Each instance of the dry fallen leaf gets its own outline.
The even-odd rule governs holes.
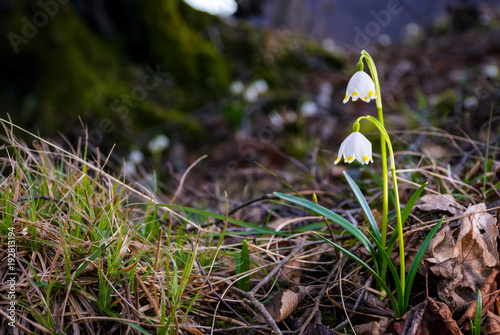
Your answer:
[[[421,204],[414,207],[423,211],[437,211],[435,210],[445,211],[450,213],[454,216],[459,216],[466,208],[456,202],[452,195],[444,194],[438,194],[440,195],[432,194],[428,194],[421,197],[422,204]]]
[[[484,204],[469,206],[460,222],[458,235],[456,239],[449,225],[444,225],[432,240],[427,251],[426,264],[433,273],[440,278],[438,285],[438,296],[453,309],[464,306],[476,299],[477,291],[482,288],[486,281],[492,274],[499,262],[496,239],[498,235],[498,229],[496,225],[496,219],[487,212]]]
[[[357,335],[379,335],[381,326],[380,326],[379,322],[375,321],[371,322],[354,326],[354,329]]]
[[[387,333],[391,334],[404,335],[463,335],[458,326],[457,322],[452,318],[452,314],[448,306],[441,302],[436,301],[429,296],[425,301],[414,307],[400,319],[395,319],[390,322],[387,328]]]
[[[500,267],[497,265],[494,269],[481,288],[482,296],[482,305],[483,315],[496,301],[499,295],[497,288],[498,288],[496,279],[498,274],[500,271]],[[476,300],[469,305],[469,306],[460,319],[458,324],[462,324],[474,319],[476,308]]]
[[[302,299],[306,296],[307,292],[307,287],[303,286],[299,286],[297,292],[288,289],[282,291],[277,294],[267,302],[264,305],[267,310],[272,318],[277,322],[281,322],[287,317],[295,310]],[[261,323],[265,323],[265,319],[260,315],[255,316],[255,321]]]
[[[488,311],[483,321],[481,328],[481,334],[486,335],[500,334],[500,317],[492,312]]]

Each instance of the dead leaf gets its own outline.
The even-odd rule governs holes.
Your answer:
[[[483,316],[491,305],[495,303],[499,295],[497,282],[497,276],[500,271],[500,266],[497,265],[493,270],[489,277],[486,280],[484,284],[481,288],[482,298],[482,304]],[[469,320],[473,320],[475,316],[476,304],[476,299],[469,306],[465,312],[459,320],[459,324],[463,324],[465,322]]]
[[[438,284],[438,297],[446,302],[451,309],[455,309],[461,306],[466,306],[470,302],[475,300],[478,289],[482,288],[486,281],[492,274],[499,261],[496,239],[498,235],[498,229],[496,225],[496,219],[487,212],[484,204],[470,206],[465,212],[461,221],[458,235],[455,239],[450,227],[447,223],[436,235],[432,240],[427,251],[429,256],[425,260],[426,264],[430,264],[428,269],[441,279]]]
[[[486,335],[491,335],[495,334],[496,335],[500,334],[500,317],[492,312],[488,311],[483,321],[481,328],[481,334]]]
[[[307,287],[303,286],[299,286],[297,292],[288,289],[280,292],[277,294],[267,302],[264,305],[270,316],[277,322],[281,322],[287,317],[295,310],[302,299],[306,296],[307,292]],[[265,319],[260,315],[255,316],[255,321],[261,323],[265,323]]]
[[[354,326],[355,333],[359,335],[379,335],[381,326],[380,326],[379,322],[373,321],[368,323]]]
[[[456,202],[452,195],[444,194],[438,194],[440,195],[432,194],[428,194],[421,197],[422,204],[414,206],[414,207],[423,211],[434,211],[439,210],[448,212],[454,216],[459,216],[466,208]]]
[[[387,333],[401,335],[403,334],[408,335],[463,335],[458,326],[457,322],[452,318],[452,314],[448,306],[442,302],[438,302],[429,297],[425,301],[414,307],[407,313],[402,318],[391,321],[387,328]]]

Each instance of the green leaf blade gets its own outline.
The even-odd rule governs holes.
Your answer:
[[[479,335],[481,334],[482,308],[482,297],[481,292],[479,289],[476,302],[476,306],[474,322],[474,326],[472,331],[473,335]]]
[[[242,290],[246,292],[250,292],[250,277],[248,273],[250,270],[250,255],[248,243],[245,239],[242,244],[241,251],[239,257],[239,264],[237,264],[237,274],[240,275],[246,273],[245,275],[239,277],[237,283],[237,287]]]
[[[327,209],[326,208],[308,200],[292,196],[277,192],[273,193],[278,197],[288,201],[304,207],[310,210],[335,222],[348,231],[365,246],[374,260],[378,267],[378,256],[375,249],[371,244],[367,237],[355,226],[344,218],[337,214]]]
[[[316,232],[313,232],[318,236],[325,240],[327,242],[353,259],[357,262],[373,275],[374,277],[387,294],[393,306],[396,317],[401,317],[400,309],[395,298],[388,287],[384,280],[367,264],[362,260],[346,249],[342,247],[334,242],[329,240]]]
[[[381,235],[377,223],[365,198],[361,191],[353,179],[349,175],[347,172],[344,172],[344,176],[345,176],[359,203],[374,233],[374,237],[381,242]]]
[[[224,221],[224,220],[228,220],[228,222],[241,227],[253,229],[255,232],[247,232],[247,234],[272,234],[276,235],[289,236],[289,234],[285,232],[278,231],[268,228],[238,220],[232,218],[228,218],[223,215],[213,213],[206,211],[188,207],[173,205],[161,204],[156,205],[162,207],[166,207],[175,210],[180,210],[189,213],[197,214],[212,217],[216,219]]]
[[[388,266],[393,278],[396,285],[396,289],[398,300],[399,311],[403,314],[407,312],[402,303],[403,301],[404,294],[400,279],[397,271],[393,263],[390,258],[390,254],[388,254],[380,242],[374,238],[373,239],[379,251],[379,255],[381,256],[382,260],[384,260]]]
[[[434,236],[437,231],[440,227],[444,219],[444,216],[432,229],[429,233],[424,240],[417,253],[413,261],[407,276],[405,292],[404,301],[406,306],[408,305],[411,288],[424,254],[431,240]]]
[[[420,196],[420,195],[428,184],[429,183],[425,183],[419,187],[414,193],[405,206],[403,211],[401,215],[403,225],[404,225],[408,218],[416,202]]]

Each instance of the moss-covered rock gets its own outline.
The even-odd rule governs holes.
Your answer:
[[[144,37],[147,41],[152,58],[163,66],[169,72],[173,75],[177,83],[187,87],[226,88],[229,82],[229,70],[226,59],[192,27],[186,22],[182,13],[192,13],[181,0],[172,0],[159,2],[152,0],[144,0],[138,7],[139,16],[144,25],[145,33]],[[191,14],[189,22],[195,21]],[[197,22],[198,28],[201,28],[201,24]],[[202,19],[207,14],[201,14]]]
[[[1,81],[3,86],[10,86],[11,99],[16,101],[22,113],[13,117],[36,125],[42,133],[51,133],[55,130],[68,129],[68,125],[72,123],[79,124],[77,116],[81,116],[86,120],[107,114],[109,109],[106,104],[108,99],[125,90],[126,85],[122,83],[118,76],[120,66],[117,51],[94,34],[79,18],[71,4],[59,4],[51,10],[29,1],[18,1],[13,15],[9,16],[5,27],[11,43],[3,46],[1,51],[4,56],[4,61],[0,66],[4,75]]]

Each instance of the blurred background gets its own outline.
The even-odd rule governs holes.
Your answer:
[[[0,32],[4,37],[0,46],[0,116],[43,136],[72,146],[87,132],[89,148],[107,153],[116,144],[113,152],[118,166],[124,157],[130,175],[141,165],[164,169],[166,174],[182,171],[199,156],[209,153],[205,171],[208,180],[229,180],[228,171],[252,166],[258,161],[269,168],[281,168],[285,161],[306,159],[320,147],[325,160],[333,162],[339,141],[348,133],[355,117],[375,112],[374,105],[361,102],[342,105],[346,85],[355,68],[361,49],[369,51],[377,63],[388,122],[397,129],[440,127],[454,133],[482,134],[488,122],[491,109],[498,125],[499,75],[500,45],[500,6],[495,0],[458,1],[404,0],[377,1],[299,0],[107,0],[0,0]]]

